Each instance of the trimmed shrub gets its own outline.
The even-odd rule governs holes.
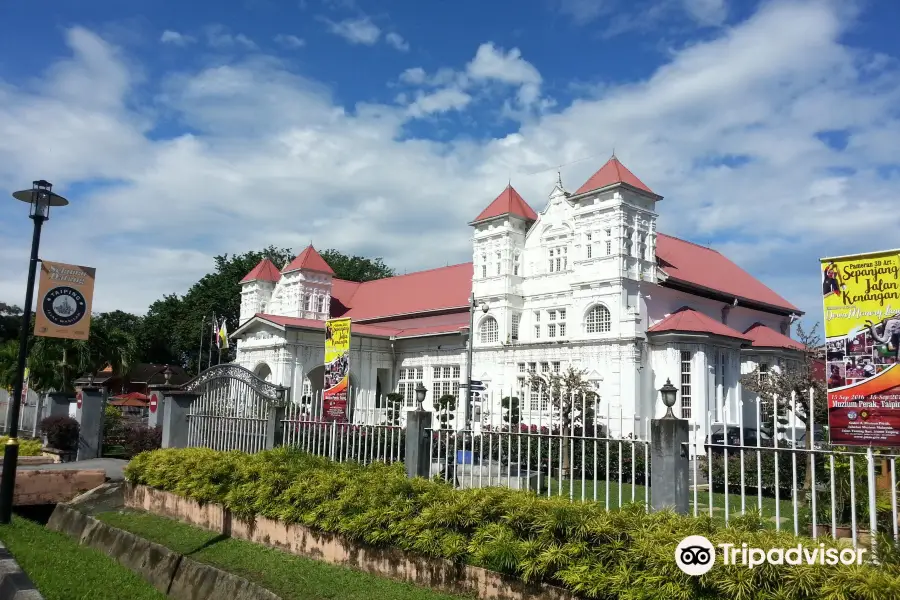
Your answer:
[[[679,600],[726,598],[737,600],[831,598],[849,600],[900,598],[900,560],[886,553],[877,568],[870,565],[842,567],[820,565],[762,566],[752,569],[719,564],[703,577],[690,577],[679,570],[674,560],[675,546],[687,535],[705,535],[713,544],[730,543],[762,548],[793,547],[804,540],[788,533],[764,530],[762,520],[753,514],[734,518],[726,529],[706,517],[695,518],[667,512],[647,513],[641,504],[607,512],[598,502],[573,503],[565,499],[540,497],[533,493],[499,488],[456,490],[441,481],[406,478],[402,465],[338,463],[283,447],[255,454],[194,448],[161,450],[137,455],[126,468],[127,479],[204,503],[219,503],[243,519],[262,516],[341,536],[372,546],[392,546],[411,552],[479,566],[527,580],[562,585],[583,597],[608,599]],[[806,539],[807,547],[840,547],[835,541]],[[886,538],[883,547],[893,548]]]
[[[41,433],[46,437],[48,446],[59,450],[70,451],[76,450],[78,446],[79,434],[79,425],[76,419],[68,416],[57,415],[43,419],[40,424]]]
[[[31,439],[19,438],[19,449],[18,456],[40,456],[42,451],[42,442],[38,439]],[[0,447],[4,446],[8,440],[8,436],[0,436]]]
[[[130,458],[143,452],[155,450],[161,448],[162,436],[162,431],[160,427],[148,427],[141,424],[128,423],[123,426],[123,444],[126,456]]]

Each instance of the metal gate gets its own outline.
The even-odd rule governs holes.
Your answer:
[[[188,417],[188,445],[192,447],[205,447],[217,450],[238,450],[251,453],[264,450],[267,446],[269,423],[276,418],[276,408],[284,404],[288,389],[262,379],[246,368],[233,364],[223,364],[211,367],[192,380],[182,386],[183,390],[200,394],[199,398],[191,404]]]

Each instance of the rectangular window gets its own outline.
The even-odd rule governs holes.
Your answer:
[[[531,411],[541,410],[541,386],[537,381],[532,381],[529,391],[529,406]]]
[[[548,319],[551,321],[555,321],[556,319],[557,312],[555,310],[552,310],[548,311]]]
[[[415,398],[415,390],[418,385],[423,382],[424,367],[410,367],[400,369],[399,374],[398,392],[404,396],[404,405],[408,407],[413,407],[416,405]]]
[[[459,389],[459,377],[461,370],[459,365],[434,366],[433,394],[432,401],[435,402],[445,395],[455,395],[458,399]]]
[[[548,337],[551,338],[555,338],[557,329],[555,324],[549,324],[548,327]]]
[[[559,334],[560,337],[565,337],[566,333],[566,324],[561,322],[558,326]]]
[[[557,272],[561,270],[561,258],[556,258],[556,266],[555,264],[556,270]]]
[[[521,318],[521,314],[517,313],[512,314],[511,335],[511,340],[518,340],[519,334],[519,327]]]
[[[691,419],[691,401],[692,397],[691,388],[691,353],[687,351],[681,351],[681,418],[686,419]]]
[[[518,363],[517,366],[518,372],[521,373],[525,373],[526,371],[526,364],[524,363]]]
[[[552,363],[552,369],[553,373],[560,373],[561,365],[560,361],[555,361],[553,362]]]
[[[721,366],[724,357],[722,350],[715,350],[715,357],[714,368],[715,378],[713,416],[713,421],[718,422],[723,420],[722,409],[722,401],[724,397],[724,392],[722,386],[722,378],[724,371]]]
[[[496,273],[497,275],[501,274],[502,257],[500,252],[496,252]]]
[[[540,322],[540,318],[541,314],[540,311],[535,311],[533,312],[534,316],[534,320],[536,323]]]
[[[486,278],[487,274],[487,267],[486,265],[482,265],[481,270],[481,276],[482,278]]]
[[[540,339],[540,325],[535,325],[534,328],[534,338],[536,339]]]
[[[542,373],[546,373],[550,372],[550,363],[548,362],[543,362],[541,363],[540,364]]]
[[[566,310],[564,309],[560,309],[558,312],[559,316],[559,320],[565,320],[566,316]]]
[[[588,259],[592,258],[592,245],[588,244],[586,250],[586,258],[588,258]]]
[[[531,363],[528,363],[528,371],[531,373],[536,373],[537,363],[533,362],[529,362]]]

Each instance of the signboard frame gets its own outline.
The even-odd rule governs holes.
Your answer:
[[[820,259],[825,339],[825,372],[830,440],[834,445],[900,447],[900,249],[895,249],[824,258]]]
[[[96,272],[95,268],[68,264],[51,261],[41,261],[39,284],[35,315],[34,336],[79,340],[85,340],[89,338],[92,302]]]
[[[349,400],[351,329],[351,320],[347,318],[327,320],[325,324],[325,360],[322,416],[327,421],[347,422],[349,415]]]

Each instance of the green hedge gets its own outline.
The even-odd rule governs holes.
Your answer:
[[[796,546],[798,539],[791,534],[765,531],[756,514],[732,519],[729,529],[716,526],[708,517],[692,518],[665,512],[647,514],[640,505],[608,512],[595,502],[579,503],[499,488],[456,490],[443,482],[405,478],[402,466],[341,464],[282,448],[251,455],[194,448],[161,450],[139,455],[125,468],[128,481],[168,491],[204,503],[220,503],[242,519],[259,515],[336,534],[375,546],[388,546],[475,565],[527,579],[561,585],[589,598],[641,600],[752,599],[827,599],[866,600],[900,598],[900,560],[885,552],[880,566],[836,567],[826,565],[727,567],[719,563],[707,574],[696,579],[683,574],[674,563],[675,546],[687,535],[705,535],[715,544],[726,542],[764,548]]]
[[[19,444],[18,456],[40,456],[42,452],[42,443],[40,439],[22,438],[18,438]],[[5,446],[8,440],[8,436],[0,436],[0,449]]]

